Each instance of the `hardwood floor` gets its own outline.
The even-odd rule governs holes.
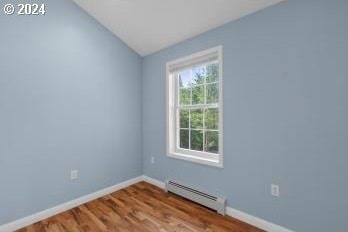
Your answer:
[[[166,193],[161,189],[145,182],[141,182],[68,211],[34,224],[20,230],[17,232],[80,232],[84,231],[89,232],[108,231],[123,232],[127,231],[136,232],[167,232],[179,231],[186,232],[210,231],[223,232],[227,231],[234,232],[260,232],[261,230],[227,216],[221,216],[210,210],[204,207],[191,202],[173,194]]]

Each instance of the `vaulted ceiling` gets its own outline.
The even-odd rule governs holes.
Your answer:
[[[267,7],[275,4],[283,0],[73,0],[123,41],[130,47],[142,56],[145,56],[199,34]]]

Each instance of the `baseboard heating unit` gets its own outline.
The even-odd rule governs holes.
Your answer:
[[[166,182],[166,191],[176,194],[192,201],[212,209],[217,211],[220,214],[225,215],[226,201],[226,199],[221,197],[214,196],[210,194],[205,193],[198,190],[181,184],[175,181],[169,180],[167,181]]]

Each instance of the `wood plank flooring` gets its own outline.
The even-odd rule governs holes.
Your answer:
[[[97,232],[101,231],[128,232],[190,232],[212,231],[221,232],[261,232],[261,230],[227,216],[221,216],[210,210],[204,207],[191,202],[173,194],[166,193],[161,189],[145,182],[141,182],[65,212],[34,224],[20,230],[17,232]]]

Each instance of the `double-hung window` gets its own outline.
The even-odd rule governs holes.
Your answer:
[[[215,166],[222,167],[223,163],[222,143],[223,139],[222,112],[222,47],[219,46],[167,63],[167,156]]]

